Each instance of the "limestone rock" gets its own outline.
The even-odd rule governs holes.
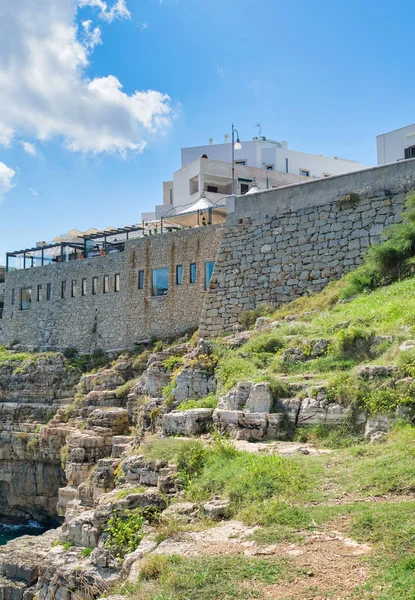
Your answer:
[[[175,399],[180,402],[189,399],[203,398],[216,391],[216,378],[202,369],[198,368],[194,368],[187,366],[182,369],[175,379],[176,386],[172,392]]]
[[[218,497],[210,501],[202,503],[202,507],[204,512],[207,517],[216,520],[220,520],[227,517],[229,513],[230,505],[230,500],[225,500]]]
[[[223,410],[237,411],[244,410],[247,412],[263,412],[267,413],[271,412],[273,405],[273,399],[269,383],[240,382],[226,394],[220,397],[218,405],[218,409]]]
[[[163,415],[163,431],[165,435],[178,435],[191,436],[200,435],[208,432],[211,429],[213,409],[203,408],[198,409],[191,409],[183,411],[176,411]]]
[[[396,366],[372,365],[366,365],[358,368],[358,376],[364,379],[370,379],[384,377],[388,377],[394,375],[398,370]]]

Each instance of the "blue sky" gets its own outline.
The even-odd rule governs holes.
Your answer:
[[[356,159],[365,164],[376,164],[376,135],[415,122],[415,82],[411,46],[415,9],[410,1],[307,0],[104,0],[5,0],[0,7],[0,142],[0,162],[3,166],[3,189],[0,170],[0,262],[4,261],[6,251],[27,247],[73,228],[121,226],[138,222],[142,212],[161,202],[162,183],[180,166],[180,147],[207,143],[210,136],[220,143],[234,120],[243,140],[255,135],[254,123],[261,122],[263,134],[273,139],[288,140],[291,149]],[[155,90],[159,95],[132,99],[135,91]],[[115,77],[123,87],[117,88]]]

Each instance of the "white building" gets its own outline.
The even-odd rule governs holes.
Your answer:
[[[255,178],[257,183],[262,190],[304,181],[308,178],[326,177],[366,168],[367,166],[351,160],[310,154],[289,150],[287,142],[275,142],[262,137],[241,143],[241,150],[235,150],[235,173],[236,191],[237,195],[246,193]],[[168,212],[171,216],[177,208],[186,206],[198,199],[203,191],[214,202],[232,194],[232,147],[230,142],[220,144],[211,144],[203,146],[185,148],[181,149],[181,168],[173,174],[173,181],[163,182],[163,205],[157,205],[155,213],[142,213],[143,220],[158,219]]]
[[[377,136],[377,155],[378,165],[386,164],[410,158],[415,158],[415,124],[414,124]]]

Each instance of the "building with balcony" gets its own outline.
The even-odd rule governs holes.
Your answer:
[[[335,156],[329,157],[309,154],[288,149],[288,144],[284,141],[278,142],[261,137],[241,143],[241,149],[235,151],[235,194],[240,195],[246,194],[255,179],[259,188],[264,190],[305,181],[309,178],[320,178],[360,170],[368,166]],[[223,198],[232,194],[232,146],[228,141],[222,144],[211,144],[202,146],[183,148],[181,152],[181,168],[173,174],[173,180],[163,183],[163,204],[156,206],[155,213],[143,213],[143,220],[159,219],[168,213],[170,215],[198,200],[203,192],[211,201],[220,203]]]

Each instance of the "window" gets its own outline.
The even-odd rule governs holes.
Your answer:
[[[21,310],[27,310],[31,309],[32,299],[32,289],[31,287],[21,288]]]
[[[61,298],[65,298],[66,292],[66,281],[62,281],[61,286]]]
[[[75,297],[76,295],[76,280],[72,280],[71,285],[71,297]]]
[[[40,301],[41,299],[42,286],[40,283],[37,287],[37,301]]]
[[[109,291],[109,276],[107,275],[105,275],[103,279],[103,293],[108,293]]]
[[[182,265],[176,265],[176,285],[182,285],[183,268]]]
[[[190,280],[189,278],[190,283],[196,283],[197,272],[197,268],[196,263],[191,263],[190,266]]]
[[[274,166],[272,165],[266,165],[266,170],[270,171],[274,170]]]
[[[120,290],[120,274],[115,274],[114,283],[114,290],[115,292],[119,292]]]
[[[210,192],[214,193],[218,193],[218,187],[216,186],[211,185],[207,185],[207,191]]]
[[[209,286],[211,278],[213,273],[214,267],[215,262],[205,262],[205,289],[207,290]]]
[[[167,295],[168,290],[169,276],[169,268],[162,268],[160,269],[156,269],[152,271],[152,296],[162,296]]]
[[[309,177],[310,175],[310,171],[305,169],[300,169],[300,175],[302,176]]]
[[[97,277],[93,277],[92,280],[92,294],[95,295],[97,294],[98,288],[98,279]]]
[[[144,270],[139,270],[138,273],[138,289],[144,289]]]
[[[14,305],[15,303],[15,288],[12,288],[11,293],[11,305]]]
[[[245,183],[241,183],[240,188],[241,194],[245,194],[249,189],[249,184]]]
[[[406,148],[405,151],[405,159],[415,158],[415,146],[411,146],[413,147]]]
[[[87,290],[87,279],[85,278],[83,278],[81,284],[81,294],[82,296],[86,296]]]
[[[46,300],[49,301],[51,300],[51,283],[47,283],[46,290]]]
[[[246,160],[236,160],[235,163],[235,165],[244,166],[246,166],[247,163]]]

